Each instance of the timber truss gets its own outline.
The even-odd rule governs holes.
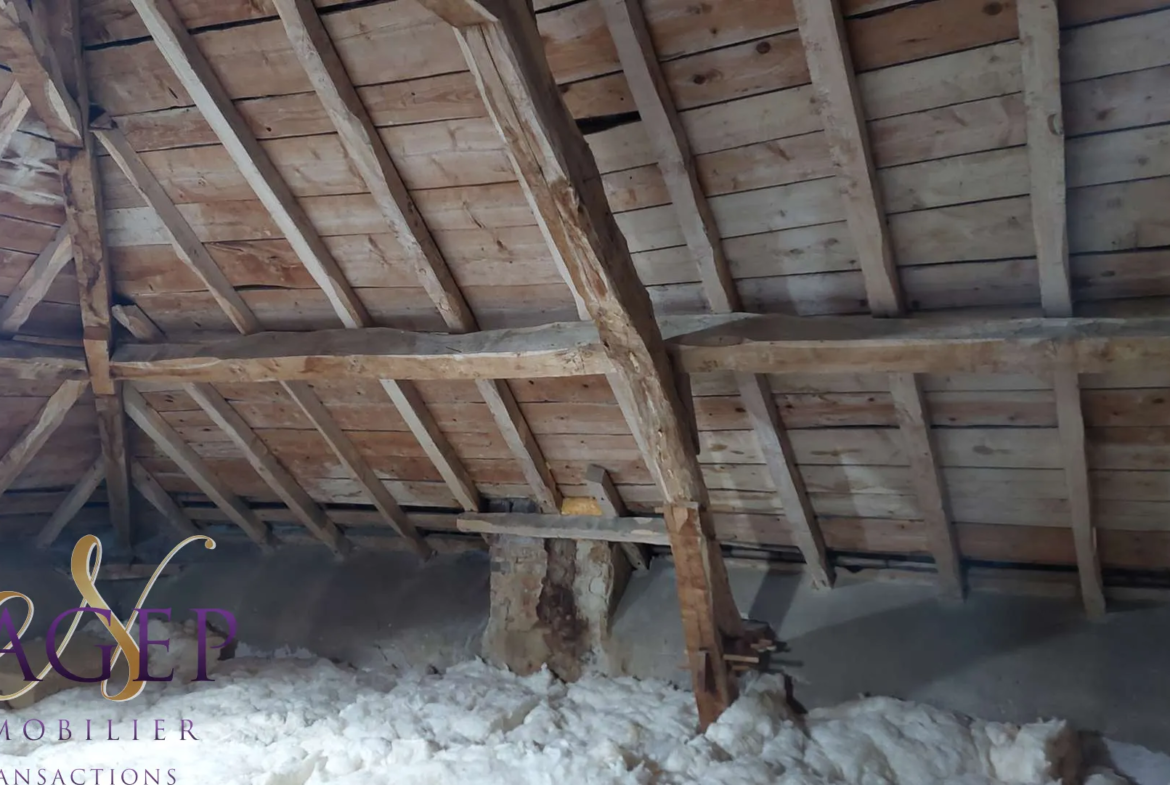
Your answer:
[[[273,0],[297,56],[362,179],[450,333],[414,333],[378,327],[168,0],[133,0],[133,6],[169,65],[346,329],[303,334],[267,332],[115,123],[88,102],[76,0],[2,0],[0,38],[17,81],[2,103],[0,139],[5,145],[28,111],[37,114],[56,144],[68,222],[38,258],[0,311],[0,376],[59,383],[59,388],[0,463],[0,494],[9,487],[86,389],[92,386],[101,434],[102,455],[52,516],[38,540],[50,545],[104,478],[113,528],[127,544],[131,538],[130,483],[182,533],[198,531],[190,516],[127,451],[127,415],[214,502],[218,513],[263,548],[274,542],[269,520],[232,492],[134,386],[146,382],[179,383],[235,445],[313,538],[340,554],[353,543],[215,388],[223,382],[277,382],[304,413],[366,495],[379,520],[424,558],[426,517],[405,513],[318,397],[310,383],[329,378],[377,379],[461,505],[458,530],[480,533],[512,532],[671,546],[701,721],[709,724],[735,697],[735,683],[722,653],[742,631],[709,512],[687,375],[713,371],[732,371],[790,531],[814,585],[831,586],[833,569],[766,374],[860,372],[887,373],[943,593],[962,597],[965,583],[918,375],[935,372],[1038,372],[1050,374],[1055,387],[1082,595],[1090,614],[1104,611],[1087,476],[1078,375],[1165,362],[1170,353],[1170,319],[1072,319],[1067,252],[1062,138],[1050,118],[1060,116],[1057,12],[1046,0],[1019,0],[1034,223],[1046,319],[984,322],[907,318],[837,1],[796,0],[799,26],[873,315],[886,318],[811,319],[744,314],[682,124],[664,80],[638,0],[602,0],[605,19],[703,285],[710,314],[657,320],[603,191],[598,169],[554,82],[531,11],[522,0],[422,0],[450,25],[583,322],[482,332],[380,138],[310,0]],[[629,517],[604,471],[592,478],[604,516],[556,516],[564,501],[506,379],[605,374],[663,500],[663,517]],[[95,155],[100,144],[157,217],[177,256],[205,285],[240,335],[195,345],[174,343],[137,307],[113,303]],[[414,385],[415,380],[473,379],[529,485],[540,514],[507,518],[481,513],[481,496]],[[84,334],[81,347],[22,341],[18,330],[70,259],[76,267]],[[115,345],[116,321],[135,340]]]

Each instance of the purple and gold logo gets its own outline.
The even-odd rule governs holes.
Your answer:
[[[169,640],[149,639],[148,622],[152,614],[170,620],[171,608],[145,608],[147,598],[168,563],[188,544],[201,539],[206,549],[215,549],[215,542],[209,537],[200,535],[187,538],[176,546],[159,565],[140,596],[135,608],[124,624],[117,618],[95,586],[101,563],[101,544],[97,537],[88,534],[75,545],[71,561],[71,576],[83,599],[79,607],[67,610],[53,620],[46,635],[45,647],[48,663],[38,675],[33,672],[21,640],[33,621],[35,610],[33,600],[20,592],[0,590],[0,633],[6,633],[11,644],[0,650],[0,657],[11,655],[16,658],[26,683],[19,691],[8,695],[0,694],[0,702],[14,700],[34,689],[52,670],[68,680],[81,683],[100,683],[103,696],[112,701],[128,701],[141,694],[147,682],[170,682],[174,677],[174,671],[165,675],[153,675],[149,672],[147,653],[149,646],[154,645],[169,649]],[[98,646],[102,653],[102,673],[96,676],[80,676],[66,668],[61,659],[86,612],[94,613],[114,638],[116,643]],[[198,662],[196,681],[208,681],[208,619],[213,614],[221,618],[227,627],[227,634],[212,649],[222,649],[236,637],[235,616],[222,608],[193,608],[197,626]],[[119,692],[111,695],[108,688],[113,669],[125,652],[130,678]],[[23,600],[27,609],[26,619],[18,631],[6,604],[11,600]],[[61,639],[61,625],[71,614],[74,618]],[[137,636],[129,631],[138,622]]]

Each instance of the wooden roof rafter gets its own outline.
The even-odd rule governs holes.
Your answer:
[[[404,248],[407,261],[448,328],[459,333],[478,331],[478,324],[431,233],[408,192],[385,145],[372,122],[311,0],[277,0],[275,5],[297,57],[337,131],[347,157],[359,173],[384,218]],[[476,380],[477,387],[524,474],[542,510],[553,513],[560,508],[561,496],[542,452],[508,386],[500,380]],[[395,400],[410,401],[413,391],[388,391]],[[471,509],[470,498],[463,505]]]
[[[7,491],[23,470],[61,425],[66,415],[89,385],[85,380],[64,381],[40,409],[34,418],[25,428],[15,442],[0,459],[0,495]]]
[[[177,255],[200,279],[232,323],[244,335],[262,330],[259,319],[231,284],[150,170],[119,129],[106,122],[107,127],[93,129],[94,133],[143,199],[156,213]],[[298,515],[299,519],[328,547],[341,554],[346,548],[344,538],[312,499],[222,398],[210,386],[193,384],[184,388],[233,440],[265,481]],[[421,555],[428,553],[425,546],[380,482],[371,482],[373,473],[306,383],[292,381],[284,383],[331,448],[346,456],[343,460],[368,497],[387,515],[386,523],[408,539]],[[119,312],[120,320],[137,339],[150,342],[164,340],[165,336],[139,309],[135,314],[124,309]],[[173,518],[168,508],[163,514]]]
[[[79,4],[74,0],[46,0],[34,8],[25,0],[7,0],[0,9],[0,39],[20,89],[57,146],[57,165],[64,197],[68,243],[59,234],[43,251],[18,287],[17,295],[4,304],[10,332],[18,328],[72,254],[78,281],[85,360],[95,399],[111,518],[118,536],[127,545],[131,540],[131,519],[128,463],[125,446],[125,419],[119,390],[108,372],[113,337],[110,316],[111,286],[93,144],[87,130],[89,104],[86,78],[81,57]],[[16,124],[19,102],[8,122]]]
[[[649,138],[690,252],[694,255],[707,300],[717,314],[741,310],[740,299],[723,250],[719,231],[698,177],[686,134],[661,69],[639,0],[602,0],[601,5],[629,86]],[[790,440],[777,411],[769,382],[760,375],[736,374],[736,382],[783,509],[806,562],[812,585],[828,589],[834,577],[817,520],[796,463]]]
[[[152,36],[245,177],[326,294],[346,327],[371,326],[372,320],[277,171],[244,122],[168,0],[135,0],[135,6]],[[339,131],[348,156],[354,161],[387,219],[414,255],[412,260],[441,314],[462,330],[474,329],[469,310],[395,171],[317,17],[312,7],[284,4],[280,9],[300,58]],[[419,394],[406,383],[385,379],[384,388],[458,500],[467,509],[479,509],[479,493]],[[546,463],[507,386],[502,382],[491,380],[476,383],[544,508],[559,505],[559,495]]]
[[[1074,312],[1068,251],[1067,186],[1059,51],[1061,34],[1056,0],[1019,0],[1018,6],[1032,218],[1042,307],[1046,316],[1071,317]],[[1067,352],[1062,352],[1052,375],[1058,427],[1064,460],[1070,519],[1082,598],[1088,616],[1096,618],[1107,612],[1094,522],[1090,479],[1087,465],[1085,423],[1078,375]]]
[[[12,140],[27,116],[31,107],[31,103],[18,81],[14,81],[0,102],[0,158],[6,152]]]
[[[846,35],[839,0],[794,0],[798,27],[844,207],[845,218],[856,249],[871,314],[882,318],[905,315],[905,306],[884,207],[875,172],[863,107]],[[928,411],[919,380],[912,374],[894,374],[890,380],[890,389],[910,463],[916,494],[925,520],[942,592],[960,600],[965,592],[962,564],[944,482],[940,474]]]
[[[425,6],[454,27],[459,44],[489,113],[504,143],[534,216],[577,297],[591,316],[613,368],[607,376],[665,503],[665,515],[675,558],[677,585],[700,722],[705,728],[733,701],[737,687],[722,655],[727,639],[742,635],[742,626],[706,508],[708,500],[686,411],[674,382],[674,371],[661,337],[646,290],[638,278],[629,250],[607,203],[595,161],[559,94],[529,7],[521,0],[503,0],[485,5],[470,0],[424,0]]]
[[[69,229],[66,225],[61,227],[49,245],[39,254],[0,308],[0,335],[11,336],[17,333],[29,317],[35,307],[47,294],[51,285],[63,268],[72,260],[73,255]]]

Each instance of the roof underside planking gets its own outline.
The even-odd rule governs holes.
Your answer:
[[[419,278],[419,252],[397,238],[362,169],[355,165],[271,2],[175,0],[174,8],[238,113],[376,326],[426,332],[497,330],[579,320],[583,313],[544,235],[450,26],[413,0],[355,4],[318,0],[317,10],[356,93],[474,320],[456,329]],[[844,33],[878,207],[888,228],[889,251],[906,313],[986,321],[1057,314],[1042,303],[1019,8],[1009,0],[843,0]],[[816,317],[870,314],[866,241],[858,243],[839,158],[812,80],[794,5],[786,0],[645,0],[639,7],[742,311]],[[1060,0],[1059,74],[1067,196],[1068,280],[1077,317],[1156,316],[1167,312],[1170,260],[1170,1]],[[482,498],[541,498],[528,459],[544,458],[554,497],[592,496],[586,475],[593,464],[605,468],[630,515],[653,513],[664,501],[607,378],[598,375],[510,378],[492,407],[474,380],[419,380],[410,411],[431,417],[441,440],[429,445],[376,378],[311,381],[311,392],[396,503],[409,510],[459,510],[472,506],[434,456],[439,450]],[[83,3],[81,29],[91,103],[107,114],[263,330],[315,331],[348,326],[158,48],[130,0]],[[928,439],[957,552],[964,560],[1077,566],[1067,455],[1051,372],[1030,365],[1005,372],[918,374]],[[838,369],[765,377],[816,527],[829,551],[932,556],[938,511],[910,470],[918,453],[887,373]],[[611,36],[602,0],[536,4],[535,15],[551,71],[596,160],[606,195],[658,317],[712,312],[710,293],[672,188]],[[1102,568],[1170,571],[1170,372],[1151,366],[1079,375],[1088,487]],[[0,139],[7,139],[0,175],[0,308],[23,314],[14,334],[26,346],[81,343],[79,290],[71,261],[45,283],[32,273],[61,266],[51,249],[66,218],[55,145],[43,119],[24,104],[9,70],[0,73]],[[231,338],[240,329],[174,246],[161,218],[103,147],[97,155],[114,302],[136,308],[169,343]],[[732,544],[798,547],[740,385],[729,371],[691,374],[701,467],[719,540]],[[215,384],[215,389],[318,510],[375,502],[289,389],[276,382]],[[0,536],[34,537],[68,492],[91,475],[102,448],[92,390],[86,390],[11,483],[0,503]],[[141,397],[239,503],[293,524],[315,512],[272,512],[287,500],[181,382],[134,382]],[[132,424],[126,428],[130,459],[199,520],[212,504],[205,487]],[[61,383],[0,378],[0,450],[17,445]],[[118,327],[117,344],[146,339]],[[40,300],[5,307],[31,290]]]

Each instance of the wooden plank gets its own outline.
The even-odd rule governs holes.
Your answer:
[[[299,521],[335,554],[342,555],[349,549],[342,533],[273,454],[264,442],[210,384],[191,384],[184,387],[185,392],[193,398],[228,436],[256,471],[297,517]]]
[[[1031,183],[1031,201],[1042,307],[1047,316],[1066,317],[1073,316],[1073,295],[1069,270],[1066,171],[1061,85],[1060,32],[1056,0],[1018,0],[1023,80],[1028,134],[1027,148]],[[1084,419],[1078,375],[1074,367],[1058,365],[1053,374],[1059,430],[1064,456],[1070,515],[1082,597],[1088,616],[1096,618],[1106,611],[1087,463]],[[1060,356],[1070,356],[1063,346]]]
[[[0,308],[0,334],[11,335],[17,332],[28,318],[34,308],[47,294],[51,285],[61,270],[72,258],[72,248],[68,226],[62,226],[58,231],[52,242],[39,254]]]
[[[10,340],[0,342],[0,379],[9,382],[58,382],[87,379],[88,374],[83,351],[73,348],[38,345]]]
[[[1027,122],[1027,147],[1031,186],[1031,203],[1043,307],[1047,315],[1065,317],[1073,314],[1068,263],[1068,244],[1066,215],[1065,152],[1061,101],[1059,48],[1060,34],[1055,0],[1019,0],[1018,9],[1020,19],[1025,111]]]
[[[684,129],[662,72],[640,4],[633,0],[602,0],[601,4],[608,28],[619,56],[624,74],[650,141],[651,148],[677,215],[688,247],[694,256],[705,291],[713,309],[720,312],[739,310],[738,296],[723,251],[718,228],[701,186]]]
[[[386,524],[409,542],[416,554],[425,559],[432,553],[401,509],[349,438],[342,430],[309,385],[302,382],[285,382],[281,386],[299,406],[316,428],[374,505],[384,517]]]
[[[25,469],[54,432],[59,428],[68,412],[89,384],[84,381],[65,381],[41,408],[35,418],[21,433],[17,440],[0,459],[0,496],[9,489],[20,474]]]
[[[575,293],[595,323],[614,367],[609,377],[666,502],[688,650],[693,659],[705,652],[714,678],[695,670],[692,675],[702,726],[712,723],[734,698],[735,687],[722,656],[723,638],[743,632],[718,549],[713,543],[710,522],[699,510],[706,502],[706,491],[683,419],[683,406],[671,381],[673,373],[645,291],[605,199],[598,171],[584,140],[560,98],[536,27],[524,3],[491,3],[491,14],[501,21],[455,29],[457,38],[489,111],[507,145],[529,203]],[[467,22],[464,14],[451,14],[447,2],[428,7],[457,25]]]
[[[874,320],[867,317],[808,318],[773,315],[727,314],[665,317],[661,324],[666,343],[688,374],[728,371],[793,374],[911,373],[962,374],[1049,373],[1057,366],[1055,347],[1069,346],[1071,366],[1080,374],[1151,368],[1170,355],[1170,320],[1164,317],[983,320],[979,319],[927,318]],[[597,376],[613,370],[592,325],[573,322],[526,329],[443,336],[379,328],[298,333],[270,333],[203,344],[127,345],[119,348],[112,363],[116,379],[219,382],[354,379],[459,379]],[[77,373],[76,353],[67,350],[0,344],[0,368],[34,377],[47,365],[54,373]]]
[[[477,511],[480,507],[480,495],[458,455],[426,406],[414,385],[407,382],[391,380],[394,374],[380,374],[381,385],[396,407],[417,440],[461,505],[468,511]],[[479,379],[479,375],[468,377]]]
[[[108,262],[105,253],[99,188],[91,145],[85,149],[58,148],[58,166],[62,182],[74,264],[78,279],[85,352],[95,393],[99,395],[113,395],[114,389],[108,368],[111,349],[110,305],[112,294]]]
[[[50,132],[57,141],[57,168],[60,176],[73,262],[78,285],[83,344],[96,407],[110,517],[113,528],[124,547],[133,545],[131,500],[122,391],[110,377],[109,362],[113,346],[113,325],[111,319],[112,275],[107,254],[101,187],[97,172],[95,142],[88,132],[89,82],[81,57],[79,5],[75,0],[63,0],[37,8],[41,24],[51,19],[54,29],[46,31],[46,46],[51,46],[56,64],[49,68],[62,92],[76,97],[76,129],[81,138],[71,142],[68,134],[53,133],[50,121]]]
[[[241,297],[199,240],[191,226],[175,206],[157,179],[130,145],[119,129],[112,128],[95,128],[93,132],[141,197],[156,213],[177,256],[193,271],[240,332],[247,334],[260,331],[261,326],[255,315]]]
[[[31,107],[31,103],[18,82],[13,82],[0,102],[0,158],[6,152],[14,136],[21,126]]]
[[[541,509],[545,512],[555,512],[560,509],[562,497],[538,443],[519,407],[506,381],[490,379],[476,379],[476,385],[510,449],[516,457]]]
[[[877,186],[860,95],[855,81],[854,68],[838,0],[795,0],[796,14],[813,84],[819,100],[818,107],[836,169],[847,221],[858,252],[858,259],[865,281],[870,310],[881,317],[899,315],[904,311],[890,239],[885,224],[885,213]]]
[[[752,317],[742,316],[667,317],[663,331],[672,350],[689,373],[729,370],[757,373],[960,373],[1048,373],[1057,365],[1054,348],[1062,343],[1070,346],[1072,366],[1080,373],[1100,373],[1162,362],[1160,331],[1170,324],[1153,317],[1121,319],[1012,319],[964,325],[959,320],[922,318],[902,320],[845,317],[811,320],[794,317]],[[691,333],[691,325],[704,325],[703,333]],[[775,340],[782,330],[787,340]],[[725,327],[715,325],[725,319]]]
[[[131,461],[131,474],[132,482],[142,496],[163,515],[164,519],[175,529],[177,534],[184,537],[190,536],[200,533],[183,509],[179,506],[165,489],[159,484],[158,480],[137,461]]]
[[[479,534],[508,534],[521,536],[632,543],[665,546],[670,544],[664,519],[654,517],[618,517],[537,513],[463,513],[455,520],[458,531]]]
[[[570,323],[541,328],[448,335],[413,333],[385,328],[319,331],[312,333],[269,333],[203,345],[120,346],[116,366],[119,378],[161,378],[160,369],[169,368],[173,378],[182,381],[238,381],[327,380],[345,377],[382,379],[465,378],[521,378],[605,373],[610,366],[597,342],[597,330],[588,324]],[[283,346],[298,351],[301,360],[272,353]],[[538,347],[542,345],[550,347],[547,353]]]
[[[804,481],[797,466],[793,447],[774,403],[767,378],[761,375],[736,374],[741,400],[755,432],[759,446],[797,544],[806,562],[811,584],[818,588],[830,588],[834,579],[834,571],[826,553],[824,540],[806,490]]]
[[[275,0],[275,5],[295,53],[338,133],[348,159],[373,197],[383,217],[401,242],[418,279],[450,327],[464,332],[476,329],[474,317],[462,296],[435,241],[417,209],[351,81],[329,35],[310,0]]]
[[[44,29],[42,19],[34,12],[27,0],[8,0],[4,12],[0,14],[0,51],[6,65],[15,75],[37,116],[43,122],[51,137],[59,144],[74,147],[83,146],[84,117],[78,103],[71,94],[64,79],[58,53],[53,50],[48,31]]]
[[[657,57],[641,6],[634,0],[603,0],[602,8],[632,94],[689,250],[698,266],[698,274],[712,311],[728,312],[740,309],[740,298],[724,252],[715,217],[703,191],[685,131]],[[742,396],[773,474],[786,510],[790,509],[814,586],[828,587],[832,581],[832,571],[827,565],[823,541],[809,507],[807,497],[794,464],[780,420],[766,399],[770,397],[766,380],[745,375],[739,378]]]
[[[114,395],[95,395],[95,404],[97,411],[97,421],[105,467],[104,472],[111,522],[118,538],[126,546],[132,545],[132,512],[129,488],[129,470],[125,421],[122,389],[118,386]]]
[[[124,394],[126,411],[147,436],[198,486],[227,517],[244,531],[250,539],[264,549],[271,547],[273,540],[268,528],[240,498],[230,491],[220,478],[209,468],[203,460],[156,411],[149,406],[138,391],[128,387]]]
[[[112,315],[122,325],[138,340],[148,342],[162,342],[166,337],[162,330],[136,305],[126,305],[121,304],[112,306]]]
[[[370,191],[384,220],[394,229],[415,267],[418,277],[448,323],[462,330],[475,329],[474,319],[365,110],[312,4],[284,2],[277,7],[295,53],[338,130],[347,154]],[[364,327],[373,324],[368,312],[355,294],[330,253],[262,147],[253,136],[168,0],[143,0],[135,6],[180,80],[297,254],[325,292],[346,327]],[[527,431],[527,425],[514,419],[520,412],[514,407],[496,407],[504,433],[518,436]],[[529,448],[517,454],[525,467],[539,467],[544,461],[532,440],[516,439],[517,447]],[[406,412],[409,422],[423,422],[430,417],[424,412]],[[438,431],[419,428],[419,439],[433,441]],[[451,451],[440,446],[434,451],[450,463]],[[547,496],[556,489],[535,485],[537,493]],[[447,466],[446,472],[456,476],[460,470]]]
[[[919,380],[914,374],[893,374],[890,378],[891,392],[904,441],[914,487],[925,523],[925,528],[943,592],[950,597],[961,599],[965,590],[962,564],[948,502],[944,491],[945,485],[936,456],[926,404]]]
[[[291,244],[296,254],[324,292],[347,328],[370,324],[369,314],[342,274],[331,254],[266,153],[253,136],[219,80],[168,0],[134,0],[134,6],[166,60],[281,231]]]
[[[47,548],[54,543],[64,528],[68,525],[87,502],[104,479],[105,473],[105,459],[102,455],[92,465],[61,502],[39,533],[35,541],[38,548]]]
[[[606,469],[595,464],[588,467],[585,477],[585,483],[597,504],[603,516],[617,518],[628,516],[624,503]],[[636,543],[621,543],[622,549],[633,568],[640,571],[648,569],[651,557],[649,550]]]
[[[1092,618],[1100,617],[1106,610],[1096,532],[1094,527],[1093,508],[1087,461],[1085,431],[1078,377],[1074,371],[1058,370],[1052,375],[1056,394],[1059,430],[1068,488],[1069,510],[1082,597],[1088,615]]]

